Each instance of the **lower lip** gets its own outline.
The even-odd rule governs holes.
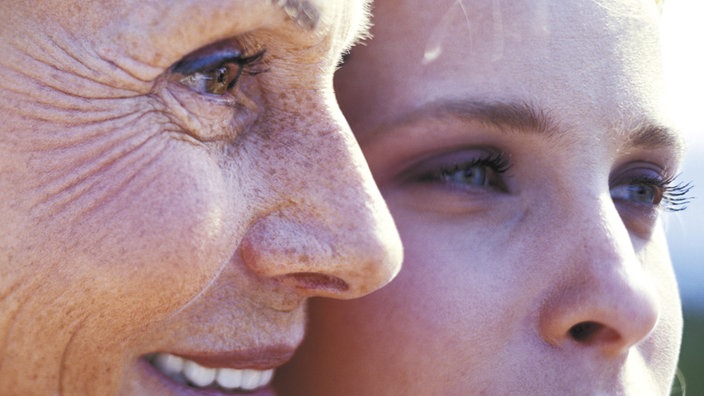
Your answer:
[[[143,384],[145,388],[150,391],[146,394],[163,395],[194,396],[229,396],[233,395],[252,396],[275,396],[276,394],[271,386],[260,388],[253,391],[226,391],[215,388],[209,389],[204,389],[194,388],[187,385],[178,383],[170,379],[160,372],[147,361],[142,359],[139,366],[140,378],[140,384]]]

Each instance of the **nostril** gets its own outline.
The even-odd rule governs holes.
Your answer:
[[[334,295],[346,292],[349,290],[349,284],[340,278],[320,273],[291,273],[282,277],[281,280],[295,288],[301,290],[308,292],[312,292],[322,296],[329,294],[330,295]]]
[[[587,322],[582,322],[575,325],[570,328],[569,331],[571,338],[578,342],[583,343],[587,342],[598,332],[602,325],[596,322],[586,321]]]
[[[602,343],[606,344],[615,342],[620,338],[619,334],[614,330],[609,327],[597,322],[589,321],[581,322],[573,326],[569,330],[569,334],[571,338],[579,343],[586,344]]]

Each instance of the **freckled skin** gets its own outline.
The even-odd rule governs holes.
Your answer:
[[[316,30],[302,29],[269,3],[260,1],[173,3],[159,0],[120,5],[62,1],[41,6],[9,1],[0,6],[4,26],[0,47],[0,215],[3,220],[0,242],[0,388],[4,394],[156,394],[142,379],[139,358],[154,351],[181,354],[296,347],[303,335],[305,298],[312,296],[351,298],[369,293],[389,281],[399,269],[401,252],[397,233],[357,145],[332,96],[332,75],[341,52],[350,45],[361,24],[362,3],[315,2],[322,15]],[[188,89],[169,72],[170,66],[189,53],[221,40],[266,50],[266,73],[243,77],[228,100]],[[53,9],[49,21],[38,8]]]
[[[481,1],[379,0],[375,2],[373,40],[354,49],[336,77],[336,92],[399,229],[405,250],[403,270],[394,282],[371,295],[352,301],[313,301],[307,339],[290,364],[276,377],[283,395],[667,395],[676,367],[682,322],[680,302],[658,210],[613,198],[614,185],[624,177],[624,169],[647,167],[676,171],[679,161],[678,145],[669,141],[657,147],[632,145],[633,127],[646,120],[669,126],[662,91],[655,1]],[[424,113],[425,106],[448,102],[459,106],[466,102],[529,104],[546,114],[554,124],[548,132],[477,120],[464,114]],[[456,176],[455,168],[488,150],[502,151],[511,167],[494,177],[502,182],[483,186],[438,181],[436,168]]]

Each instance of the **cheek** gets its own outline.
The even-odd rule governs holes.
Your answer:
[[[22,372],[33,370],[38,373],[53,372],[62,359],[69,359],[79,376],[105,369],[118,376],[122,359],[135,352],[129,349],[150,325],[177,311],[203,290],[236,253],[232,241],[238,229],[234,223],[237,198],[230,195],[221,168],[202,147],[160,135],[106,165],[103,157],[91,153],[54,150],[27,162],[29,170],[15,170],[13,189],[4,189],[1,211],[19,226],[6,228],[0,242],[4,254],[1,258],[0,336],[8,356],[14,356],[13,369]],[[45,345],[42,355],[26,354],[38,345]],[[14,377],[0,377],[0,389],[6,386],[2,379]],[[69,164],[58,169],[56,164]],[[55,381],[48,375],[46,382]]]
[[[419,375],[428,370],[441,377],[464,369],[467,374],[461,378],[474,378],[470,372],[486,365],[496,356],[496,351],[522,324],[520,315],[527,311],[513,275],[521,272],[513,266],[517,261],[495,248],[502,234],[495,228],[488,234],[464,221],[455,228],[449,219],[438,222],[420,220],[423,215],[416,212],[406,214],[401,210],[395,210],[391,201],[392,210],[404,245],[404,262],[401,272],[391,283],[372,295],[349,303],[357,308],[349,310],[355,324],[361,326],[371,342],[376,344],[382,356],[394,350],[392,360],[386,364],[401,366],[407,371]],[[419,352],[435,362],[433,368],[428,367],[427,360],[416,360]]]
[[[32,267],[34,283],[41,284],[43,297],[52,296],[62,301],[65,307],[67,303],[77,315],[96,320],[107,328],[118,324],[122,328],[157,320],[185,304],[209,282],[234,253],[225,241],[228,235],[226,224],[231,217],[220,168],[203,153],[189,144],[166,142],[149,163],[125,169],[103,168],[97,175],[98,182],[89,185],[71,202],[53,206],[34,207],[30,213],[37,216],[23,253],[28,256],[23,261]]]
[[[659,317],[656,326],[649,337],[642,344],[641,348],[649,367],[652,367],[659,379],[658,384],[668,384],[674,374],[673,370],[677,364],[683,328],[682,308],[677,285],[662,226],[658,226],[652,236],[650,241],[640,251],[640,259],[650,279],[650,284],[656,289],[659,305]]]
[[[419,338],[425,340],[426,353],[437,357],[437,362],[448,362],[447,372],[457,372],[459,366],[467,375],[462,378],[479,378],[484,367],[495,367],[499,359],[497,351],[505,347],[505,343],[521,334],[521,340],[531,336],[532,327],[528,326],[545,281],[550,275],[538,259],[527,263],[533,238],[518,238],[524,231],[521,212],[509,210],[496,214],[476,214],[470,218],[453,216],[449,218],[406,210],[391,199],[389,204],[403,241],[404,249],[404,264],[399,276],[389,285],[370,297],[387,297],[389,301],[379,301],[376,305],[378,309],[390,312],[390,318],[375,313],[371,305],[367,315],[378,319],[379,324],[390,323],[406,332],[418,331],[424,333],[412,335],[401,341],[391,339],[391,343],[404,342],[414,346]]]
[[[478,213],[467,215],[428,214],[405,208],[390,201],[390,206],[404,244],[405,260],[401,277],[409,282],[430,300],[441,298],[444,303],[462,307],[478,313],[490,306],[506,306],[507,310],[525,297],[515,285],[521,283],[525,285],[526,277],[534,275],[536,268],[529,270],[530,264],[525,262],[525,250],[530,247],[524,239],[517,237],[521,232],[520,212],[517,216],[512,210],[496,210],[492,213]]]

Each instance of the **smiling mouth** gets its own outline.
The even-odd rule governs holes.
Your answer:
[[[250,392],[268,386],[274,374],[274,369],[240,369],[225,367],[205,367],[191,360],[167,353],[156,353],[146,357],[147,361],[158,371],[178,383],[186,385],[196,389],[217,389],[232,392],[245,391]]]

